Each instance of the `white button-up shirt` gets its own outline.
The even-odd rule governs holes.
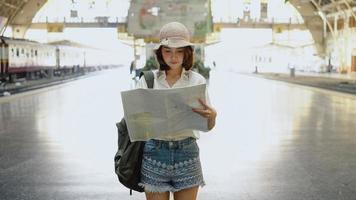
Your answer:
[[[206,79],[203,76],[198,73],[191,70],[186,71],[183,67],[181,77],[176,81],[172,87],[170,86],[169,85],[166,79],[166,75],[165,71],[160,71],[156,70],[152,72],[154,72],[154,84],[153,89],[179,88],[184,87],[197,85],[206,83]],[[186,130],[184,130],[177,133],[171,134],[166,134],[169,135],[176,135],[173,138],[169,136],[157,138],[152,138],[155,139],[161,140],[172,141],[181,140],[190,137],[199,138],[199,131],[190,129]],[[148,88],[144,77],[142,76],[138,82],[136,86],[138,88]],[[206,100],[208,104],[210,104],[208,95],[206,95]]]

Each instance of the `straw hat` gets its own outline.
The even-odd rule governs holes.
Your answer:
[[[188,46],[194,47],[194,45],[188,41],[190,41],[190,35],[188,29],[182,24],[178,22],[171,22],[169,23],[164,25],[161,29],[159,34],[160,42],[158,45],[156,45],[154,49],[157,50],[161,45],[173,48],[176,48]]]

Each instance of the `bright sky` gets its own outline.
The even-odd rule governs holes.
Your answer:
[[[102,0],[98,1],[88,0],[74,0],[74,5],[71,0],[49,0],[47,4],[38,12],[33,21],[45,21],[47,16],[49,21],[62,19],[65,17],[67,21],[80,19],[82,17],[86,20],[92,20],[96,16],[108,16],[112,20],[122,20],[126,17],[129,6],[129,0]],[[31,30],[26,34],[28,38],[42,42],[64,39],[76,41],[87,45],[109,50],[115,52],[121,63],[129,63],[133,58],[133,49],[118,40],[116,29],[72,29],[66,28],[63,33],[53,33],[47,34],[46,30]],[[215,59],[216,61],[220,59],[229,65],[235,63],[238,56],[241,62],[248,58],[241,53],[252,46],[256,46],[266,44],[272,41],[271,30],[241,30],[243,29],[233,30],[226,29],[221,32],[221,42],[206,48],[207,61]],[[212,11],[214,21],[235,21],[238,17],[242,18],[244,5],[243,4],[244,0],[212,0]],[[302,20],[294,8],[289,3],[285,4],[283,0],[269,0],[268,9],[268,18],[282,18],[286,20],[290,17],[294,19]],[[260,11],[260,0],[251,0],[251,18],[258,18]],[[74,18],[70,16],[72,10],[78,11],[78,18]],[[222,52],[227,52],[223,55],[220,55]],[[238,55],[236,58],[236,52],[240,52]],[[221,48],[226,49],[221,52]]]
[[[129,0],[100,0],[94,1],[90,0],[48,0],[48,2],[38,13],[35,17],[33,21],[45,21],[46,17],[50,20],[54,20],[58,19],[62,20],[64,16],[68,20],[74,20],[71,17],[71,10],[77,10],[79,18],[83,17],[85,19],[92,19],[97,16],[106,16],[111,17],[114,19],[119,18],[120,21],[127,16],[127,12],[129,7]],[[74,1],[75,3],[71,2]]]
[[[243,9],[245,0],[212,0],[212,10],[214,18],[214,21],[225,21],[231,19],[242,18],[243,14]],[[284,0],[268,0],[268,18],[277,18],[286,19],[290,17],[293,18],[299,18],[300,16],[296,12],[295,8],[288,3],[284,4]],[[250,11],[251,9],[251,18],[259,18],[260,14],[260,0],[251,0]]]
[[[49,0],[48,2],[35,17],[34,21],[44,21],[47,16],[50,20],[66,18],[70,20],[70,10],[77,10],[79,17],[82,17],[86,19],[92,18],[96,16],[107,16],[121,19],[127,16],[127,11],[129,7],[129,0],[102,0],[98,1],[86,0],[73,0],[75,3],[69,0]],[[216,21],[234,19],[238,17],[242,18],[244,5],[245,0],[212,0],[212,10],[215,22]],[[268,7],[268,17],[273,18],[287,18],[291,17],[294,18],[298,17],[294,8],[288,3],[284,3],[284,0],[269,0]],[[260,0],[251,0],[251,17],[258,18],[260,14]]]

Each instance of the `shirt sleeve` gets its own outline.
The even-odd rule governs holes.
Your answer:
[[[199,85],[200,84],[207,84],[207,80],[200,74],[199,73],[195,73],[196,81],[195,83]],[[210,106],[211,106],[210,97],[209,99],[208,85],[206,85],[206,90],[205,95],[206,103]]]
[[[211,102],[210,101],[208,87],[206,79],[202,76],[201,77],[199,80],[199,84],[206,84],[206,90],[205,94],[206,102],[209,106],[211,106]]]
[[[206,86],[206,95],[205,93],[206,98],[206,102],[210,107],[211,105],[210,99],[209,95],[208,86]]]

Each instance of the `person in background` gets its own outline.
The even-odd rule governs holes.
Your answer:
[[[135,61],[132,61],[130,65],[130,74],[132,74],[132,73],[136,67],[135,66]]]
[[[167,136],[159,138],[153,138],[147,141],[144,147],[141,174],[141,181],[140,185],[145,188],[146,200],[168,200],[171,192],[176,200],[195,200],[197,197],[199,186],[205,186],[199,154],[199,148],[196,141],[199,137],[199,132],[195,130],[185,130],[174,134],[168,134],[173,136]],[[185,26],[178,22],[171,22],[162,27],[159,34],[160,42],[155,48],[155,52],[159,65],[159,70],[154,71],[154,89],[165,89],[191,86],[206,83],[205,78],[199,74],[191,70],[193,63],[193,44],[189,42],[190,37],[189,32]],[[191,110],[206,119],[208,131],[214,128],[217,114],[216,110],[211,106],[207,97],[207,102],[201,99],[197,99],[203,108],[194,108]],[[147,88],[147,84],[142,76],[137,85],[138,88]]]

